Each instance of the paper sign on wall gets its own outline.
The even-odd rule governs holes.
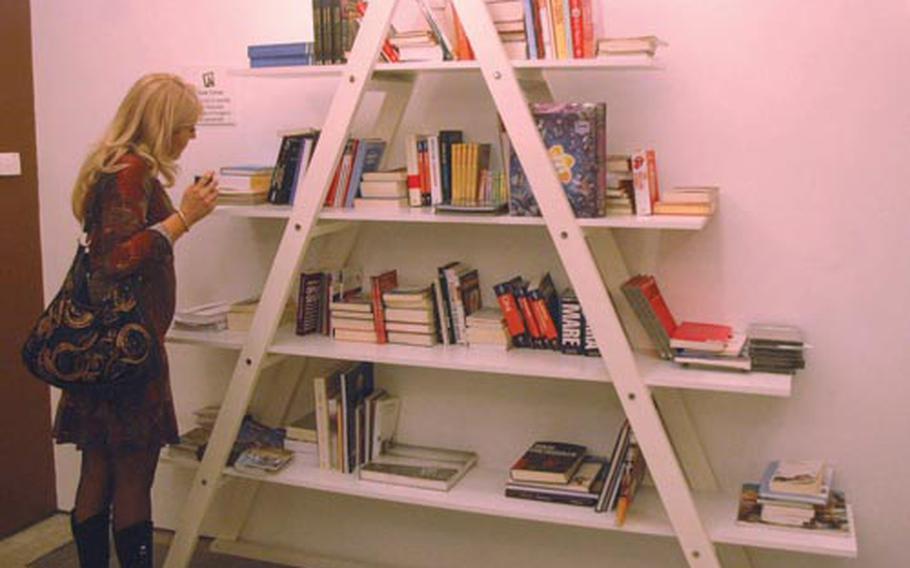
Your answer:
[[[218,67],[194,67],[185,69],[183,73],[184,79],[195,86],[201,103],[203,107],[203,112],[196,126],[233,126],[237,123],[235,104],[235,98],[232,78],[228,74],[226,69]]]

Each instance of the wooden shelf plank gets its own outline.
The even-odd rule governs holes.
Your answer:
[[[317,468],[315,456],[297,454],[289,466],[277,474],[253,475],[238,472],[232,468],[225,469],[226,476],[252,479],[274,484],[429,507],[594,529],[670,537],[675,536],[654,487],[642,487],[623,526],[617,528],[612,514],[597,514],[590,508],[538,502],[504,497],[504,492],[506,472],[487,468],[474,468],[448,493],[358,480],[355,476]],[[737,498],[733,493],[710,492],[693,495],[712,542],[856,558],[857,548],[855,533],[838,535],[758,527],[741,527],[735,521]],[[198,461],[167,451],[162,454],[162,459],[179,467],[198,468]]]
[[[279,329],[269,353],[286,355],[357,361],[371,361],[375,363],[500,374],[541,377],[569,380],[608,382],[609,378],[600,358],[563,355],[553,351],[518,349],[507,351],[459,346],[439,346],[431,348],[389,344],[382,345],[339,341],[320,335],[297,336],[289,325]],[[637,354],[637,363],[647,385],[651,387],[664,387],[786,397],[791,395],[792,375],[734,372],[682,368],[645,354]],[[246,335],[240,332],[204,332],[198,333],[172,329],[168,334],[168,340],[175,343],[205,345],[221,348],[241,349]]]
[[[571,71],[581,71],[654,70],[661,69],[663,65],[660,59],[643,55],[630,55],[628,56],[613,56],[588,59],[551,60],[512,60],[512,65],[519,73],[523,70]],[[449,73],[480,72],[480,64],[476,61],[447,61],[443,62],[421,61],[395,63],[378,63],[373,71],[376,77],[426,73]],[[230,71],[231,76],[289,78],[340,77],[346,70],[346,65],[311,65],[300,66],[237,69]]]
[[[329,208],[323,210],[319,217],[321,221],[411,223],[471,224],[545,227],[542,217],[517,217],[505,215],[436,214],[425,208],[403,208],[398,211],[375,211],[352,209]],[[697,230],[704,229],[711,217],[699,216],[657,215],[646,217],[637,217],[633,215],[624,215],[578,220],[579,225],[586,229],[629,228],[634,229]],[[291,213],[291,207],[264,204],[251,206],[225,205],[216,208],[216,213],[238,217],[287,219]]]

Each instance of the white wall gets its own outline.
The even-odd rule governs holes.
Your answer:
[[[799,324],[812,344],[808,369],[797,376],[790,400],[698,393],[685,394],[721,485],[729,489],[758,476],[765,462],[776,457],[824,457],[837,463],[837,482],[855,506],[860,548],[859,562],[753,550],[754,566],[855,566],[887,568],[904,564],[903,540],[910,529],[904,480],[910,475],[910,454],[903,450],[910,423],[904,405],[910,314],[905,296],[910,263],[902,248],[910,235],[903,222],[910,205],[905,179],[910,178],[910,80],[904,58],[910,50],[910,4],[906,0],[766,2],[640,0],[636,2],[604,2],[604,19],[609,35],[657,34],[669,42],[662,74],[607,73],[553,76],[558,98],[608,101],[610,152],[651,144],[658,151],[662,184],[716,184],[722,187],[722,210],[704,231],[694,234],[619,234],[631,269],[655,270],[673,311],[681,318],[726,321],[737,326],[764,319]],[[152,3],[87,0],[68,2],[32,1],[42,233],[46,296],[55,291],[70,259],[77,228],[69,213],[69,190],[80,161],[132,81],[145,72],[197,65],[245,66],[245,45],[307,38],[305,1],[231,2],[162,0]],[[282,488],[268,488],[246,536],[305,547],[313,552],[398,566],[551,566],[571,563],[634,566],[684,566],[675,542],[430,510]],[[609,445],[620,417],[614,393],[588,385],[392,368],[381,371],[381,381],[405,397],[404,433],[416,441],[474,446],[488,464],[506,466],[525,442],[544,434],[572,436],[598,449]],[[304,82],[239,80],[240,125],[235,128],[203,130],[185,155],[179,189],[198,171],[237,161],[272,161],[279,127],[319,124],[331,94],[332,81]],[[179,305],[252,293],[262,284],[280,229],[274,222],[212,219],[179,244]],[[425,276],[440,261],[459,256],[478,264],[488,285],[500,274],[558,264],[539,232],[523,230],[508,234],[455,231],[443,250],[426,244],[431,228],[370,228],[365,235],[417,245],[418,255],[393,246],[380,261],[360,250],[363,261],[399,266],[407,277]],[[462,126],[474,138],[493,137],[492,111],[477,78],[445,79],[420,85],[421,99],[404,119],[406,127]],[[189,425],[192,408],[218,401],[233,365],[232,354],[185,347],[171,349],[180,423]],[[163,464],[156,487],[156,521],[170,527],[190,477]],[[59,506],[70,508],[78,470],[76,453],[62,448],[57,453]],[[494,264],[494,256],[526,244],[541,252],[532,259]],[[425,417],[446,417],[428,429]],[[442,92],[459,95],[437,103]],[[645,260],[656,249],[657,263]]]

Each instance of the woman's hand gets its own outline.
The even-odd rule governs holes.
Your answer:
[[[218,193],[218,183],[214,176],[214,171],[207,171],[199,181],[185,190],[181,201],[180,210],[187,223],[191,226],[208,215],[214,210]]]

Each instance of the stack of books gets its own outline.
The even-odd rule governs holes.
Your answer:
[[[763,525],[801,530],[820,531],[846,535],[850,533],[850,521],[844,492],[832,489],[833,467],[821,460],[794,461],[780,460],[771,462],[766,469],[759,484],[747,483],[742,486],[737,518],[737,523],[746,526]]]
[[[259,304],[259,297],[253,297],[230,304],[226,315],[227,323],[227,329],[233,331],[248,331],[251,327],[254,316]],[[294,322],[297,311],[297,304],[292,298],[286,305],[281,317],[279,326]]]
[[[438,343],[435,308],[435,304],[431,286],[412,288],[399,287],[383,293],[384,315],[388,341],[390,343],[431,347]]]
[[[293,42],[290,43],[250,45],[247,50],[251,68],[258,68],[284,66],[313,65],[314,46],[313,42]]]
[[[395,33],[389,38],[389,42],[397,49],[399,62],[413,61],[444,61],[444,49],[433,32],[426,30],[408,30]]]
[[[653,212],[657,215],[679,215],[708,216],[713,214],[717,208],[718,194],[718,188],[711,186],[686,186],[684,187],[675,187],[671,190],[662,192],[659,199],[654,205]]]
[[[296,420],[290,422],[284,426],[285,433],[284,448],[297,453],[301,453],[309,455],[315,455],[317,448],[317,433],[316,414],[314,409]]]
[[[752,324],[747,328],[748,344],[748,354],[753,370],[774,373],[791,374],[797,370],[805,368],[805,361],[803,353],[805,346],[801,331],[797,328],[792,326],[771,324]]]
[[[169,452],[175,455],[180,455],[196,459],[199,454],[199,450],[207,444],[215,423],[220,407],[217,405],[210,405],[198,409],[193,412],[195,427],[179,435],[179,442],[169,446]]]
[[[528,58],[528,35],[525,28],[527,18],[525,14],[522,0],[498,0],[494,2],[487,2],[488,11],[502,43],[504,50],[509,58],[519,60]]]
[[[173,325],[175,329],[179,329],[198,332],[215,331],[220,331],[228,329],[228,312],[230,308],[230,304],[226,302],[216,302],[200,305],[176,311],[175,313]]]
[[[334,339],[344,341],[352,341],[372,343],[376,343],[376,334],[374,326],[373,305],[369,296],[361,295],[342,300],[333,300],[330,304],[330,324],[331,334]]]
[[[596,512],[614,513],[616,526],[622,526],[625,520],[630,507],[644,478],[647,468],[643,454],[637,442],[629,422],[625,420],[618,434],[612,450],[607,473],[595,507]]]
[[[601,457],[587,455],[585,446],[563,442],[537,441],[511,466],[504,496],[515,498],[591,507],[596,505],[608,466],[607,461]]]
[[[360,185],[359,197],[355,197],[353,202],[354,208],[385,209],[395,209],[408,207],[407,173],[403,168],[394,170],[370,172],[363,173]]]
[[[218,186],[219,193],[217,199],[217,205],[250,205],[263,203],[267,201],[270,182],[273,171],[272,166],[252,165],[223,166],[219,171]]]
[[[722,324],[683,321],[678,323],[671,313],[652,275],[635,275],[620,287],[661,356],[666,359],[671,359],[680,364],[705,367],[742,370],[747,371],[751,369],[750,357],[744,355],[745,335],[740,333],[734,333],[730,326]]]
[[[509,350],[512,346],[511,338],[500,308],[482,308],[467,316],[466,320],[467,330],[467,343],[472,347],[491,347],[502,350]]]
[[[629,55],[645,55],[651,57],[655,55],[658,47],[667,45],[654,35],[650,36],[624,37],[608,37],[597,39],[597,57],[603,57]]]
[[[607,184],[605,201],[606,205],[606,215],[630,215],[634,213],[634,194],[631,164],[631,157],[627,155],[609,155],[607,159]]]

